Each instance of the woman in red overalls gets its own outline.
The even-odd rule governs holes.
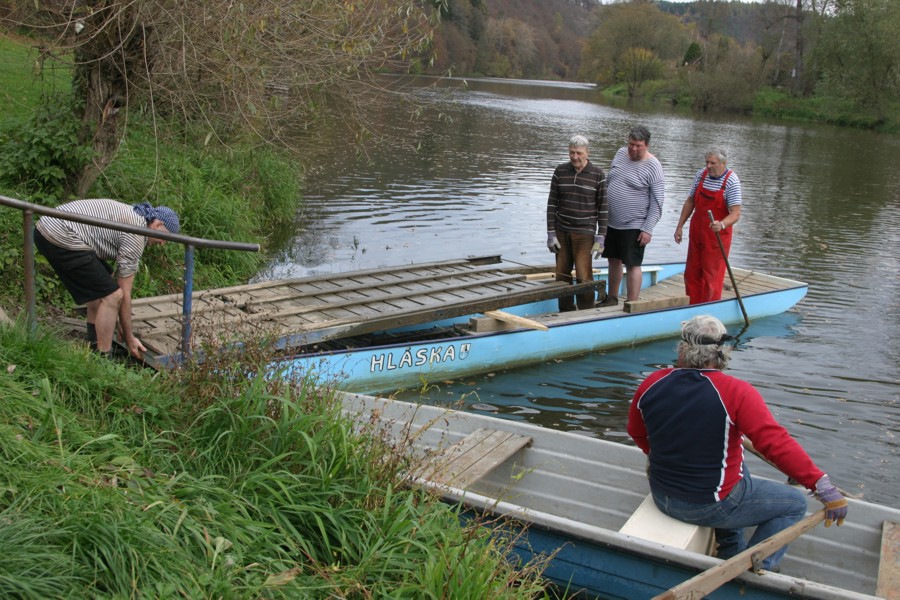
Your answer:
[[[731,170],[726,168],[726,154],[723,149],[714,148],[706,153],[706,168],[697,172],[692,189],[683,206],[674,236],[676,243],[682,243],[682,228],[690,215],[690,237],[685,274],[685,289],[692,305],[721,299],[726,268],[726,264],[716,237],[718,232],[727,257],[731,242],[733,225],[740,219],[742,198],[741,185],[737,175]],[[711,223],[708,213],[711,209],[714,219]]]

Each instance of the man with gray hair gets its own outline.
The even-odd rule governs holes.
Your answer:
[[[676,243],[681,244],[683,236],[683,227],[690,216],[690,234],[684,278],[686,292],[692,305],[721,299],[727,265],[725,261],[731,246],[733,228],[741,217],[742,199],[742,189],[740,180],[734,172],[726,167],[727,154],[722,148],[710,148],[705,154],[706,168],[697,171],[690,191],[681,211],[674,235]],[[711,211],[713,216],[712,223],[709,218]]]
[[[678,367],[658,370],[640,384],[632,400],[627,427],[628,433],[649,458],[648,478],[654,502],[662,512],[684,522],[715,528],[718,558],[727,559],[803,519],[808,505],[802,492],[785,484],[752,477],[743,460],[743,436],[747,437],[762,456],[791,478],[805,487],[826,506],[826,528],[834,522],[841,526],[847,514],[847,501],[803,449],[774,418],[761,395],[750,383],[722,373],[729,360],[730,348],[723,344],[731,338],[720,321],[712,316],[700,315],[682,323],[682,339],[678,346]],[[785,545],[763,561],[763,568],[775,571],[786,550]],[[745,541],[744,528],[756,527],[749,541]]]
[[[606,180],[604,171],[588,160],[588,139],[581,135],[573,135],[569,141],[569,161],[557,166],[552,176],[547,205],[547,245],[549,250],[556,254],[555,280],[572,283],[571,273],[574,266],[576,282],[583,283],[593,281],[592,257],[599,258],[603,246],[607,225]],[[561,296],[558,302],[560,311],[582,310],[595,307],[595,291],[578,293],[576,299],[571,296]]]

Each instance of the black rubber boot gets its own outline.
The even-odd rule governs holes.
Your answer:
[[[86,338],[89,344],[91,350],[96,351],[98,350],[97,342],[97,335],[96,328],[94,323],[87,323],[87,329]]]

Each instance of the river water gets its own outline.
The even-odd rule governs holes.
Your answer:
[[[900,387],[900,139],[856,130],[735,118],[701,118],[672,111],[644,111],[606,105],[592,86],[519,81],[441,80],[416,88],[421,116],[411,121],[390,96],[372,110],[379,115],[386,137],[358,154],[342,130],[302,141],[312,158],[303,211],[281,251],[259,278],[291,277],[470,256],[497,255],[521,264],[549,264],[552,258],[545,246],[545,204],[554,165],[567,160],[567,138],[578,132],[591,140],[590,158],[605,169],[632,125],[643,124],[653,133],[649,149],[660,159],[666,174],[665,209],[644,261],[684,261],[687,246],[674,244],[673,233],[683,201],[710,145],[727,148],[729,163],[743,182],[744,207],[731,250],[731,264],[809,282],[809,295],[790,313],[753,322],[736,347],[729,372],[758,386],[773,412],[839,486],[868,500],[899,506]],[[666,340],[452,382],[436,382],[430,389],[398,391],[396,398],[445,404],[630,444],[625,428],[628,403],[639,381],[658,367],[674,363],[676,340]]]

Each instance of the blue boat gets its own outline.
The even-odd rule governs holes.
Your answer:
[[[295,354],[272,367],[286,377],[314,377],[348,391],[372,393],[415,387],[499,369],[510,368],[678,335],[682,321],[698,314],[711,314],[727,324],[743,324],[744,318],[740,303],[732,290],[724,291],[723,300],[688,306],[683,281],[684,262],[645,266],[641,299],[635,302],[571,312],[558,313],[556,299],[548,299],[481,314],[472,314],[386,330],[380,334],[357,339],[337,340],[328,348],[317,347]],[[807,294],[806,283],[736,268],[734,272],[747,318],[752,319],[783,313],[795,305]],[[606,268],[596,271],[597,280],[606,279]]]
[[[486,515],[495,525],[502,518],[513,542],[513,557],[524,562],[539,556],[550,557],[542,571],[545,577],[576,597],[647,600],[725,563],[709,554],[708,529],[687,525],[659,513],[649,500],[645,455],[635,447],[553,430],[518,421],[349,393],[342,395],[344,412],[363,429],[376,428],[411,456],[410,481],[435,489],[446,501],[457,504],[466,519]],[[708,594],[672,596],[721,600],[762,600],[794,598],[825,600],[869,600],[898,597],[900,584],[900,510],[851,498],[849,517],[842,527],[817,526],[793,540],[778,573],[740,568],[732,579]],[[785,476],[754,456],[747,456],[753,474],[783,481]],[[821,503],[810,497],[809,512],[821,510]]]
[[[596,268],[594,281],[575,285],[555,281],[553,267],[500,266],[501,257],[480,257],[270,281],[193,293],[192,349],[201,356],[224,346],[241,346],[258,339],[270,340],[283,355],[269,369],[275,377],[314,378],[347,391],[374,392],[411,388],[503,368],[510,368],[678,335],[681,322],[700,313],[710,314],[731,325],[744,322],[744,309],[750,319],[783,313],[799,302],[808,291],[805,283],[752,271],[733,269],[740,296],[726,288],[721,301],[689,306],[684,292],[683,263],[645,265],[641,297],[634,302],[559,313],[558,297],[578,291],[598,291],[598,298],[605,297],[607,268]],[[136,299],[132,303],[134,332],[149,350],[143,358],[152,366],[163,369],[183,360],[181,334],[182,297],[178,295]]]

